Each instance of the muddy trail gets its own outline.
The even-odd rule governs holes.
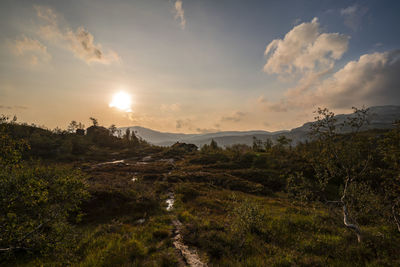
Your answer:
[[[184,243],[184,240],[182,234],[182,230],[184,226],[179,220],[174,212],[175,196],[174,192],[170,189],[166,192],[167,194],[167,199],[165,201],[166,205],[165,210],[170,213],[172,217],[171,224],[173,228],[172,242],[177,252],[179,259],[179,266],[203,267],[208,265],[202,261],[198,253],[196,248],[190,247]],[[164,174],[164,176],[168,176],[172,170],[177,169],[173,159],[162,159],[154,160],[150,155],[139,160],[117,160],[100,163],[95,164],[90,167],[93,169],[97,169],[106,168],[109,166],[118,167],[123,170],[124,167],[133,166],[139,166],[148,165],[160,163],[166,163],[172,166],[171,170],[167,173]],[[139,177],[144,173],[136,172],[131,180],[133,182],[137,182],[141,179]],[[145,217],[137,221],[138,225],[139,224],[145,223]]]
[[[193,267],[203,267],[208,265],[202,262],[201,258],[200,258],[196,249],[194,248],[190,248],[184,243],[183,238],[181,233],[183,225],[175,215],[173,216],[175,217],[172,221],[173,229],[173,244],[175,248],[184,261],[185,265]],[[168,194],[168,198],[166,201],[167,205],[166,210],[172,212],[175,199],[174,194],[171,190]]]

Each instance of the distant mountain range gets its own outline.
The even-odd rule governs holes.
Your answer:
[[[252,145],[254,137],[263,141],[270,139],[274,142],[280,136],[285,136],[291,139],[293,144],[307,140],[310,127],[313,122],[306,122],[303,126],[290,130],[286,130],[271,132],[261,130],[249,131],[226,131],[203,134],[192,134],[174,133],[160,132],[139,126],[125,127],[118,128],[124,131],[128,128],[143,139],[153,144],[163,146],[169,146],[177,142],[182,142],[194,144],[200,147],[205,144],[209,144],[213,138],[218,144],[218,145],[226,147],[234,144],[243,144]],[[375,106],[369,108],[369,118],[370,124],[364,127],[363,130],[374,129],[385,129],[392,128],[395,120],[400,120],[400,106]],[[352,114],[341,114],[335,116],[339,124],[343,121]]]

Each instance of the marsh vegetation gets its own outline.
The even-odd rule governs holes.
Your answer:
[[[192,145],[181,143],[168,147],[153,146],[129,132],[117,135],[115,127],[106,128],[98,125],[97,120],[85,131],[76,123],[72,123],[68,130],[50,130],[2,118],[0,126],[0,230],[0,264],[6,266],[182,266],[189,262],[177,245],[184,246],[198,257],[199,264],[218,266],[392,266],[400,265],[400,175],[400,123],[395,123],[393,129],[360,131],[362,124],[367,123],[364,109],[355,109],[353,116],[342,125],[337,124],[333,113],[326,109],[318,109],[309,140],[292,147],[290,139],[282,137],[276,142],[262,142],[254,138],[253,146],[238,145],[222,148],[215,141],[198,149]],[[344,134],[337,133],[341,126],[352,130]]]

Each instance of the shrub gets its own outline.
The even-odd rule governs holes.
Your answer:
[[[0,240],[0,247],[9,249],[10,254],[18,249],[31,250],[36,250],[43,252],[63,245],[61,241],[67,232],[70,231],[71,226],[69,222],[74,217],[79,217],[79,207],[81,203],[88,195],[82,176],[79,172],[66,168],[54,168],[39,166],[25,166],[22,168],[15,168],[8,172],[4,170],[0,170],[0,214],[5,214],[0,219],[0,227],[2,233]]]

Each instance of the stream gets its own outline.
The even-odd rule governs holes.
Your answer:
[[[202,262],[195,248],[190,248],[186,245],[184,243],[181,233],[183,225],[178,218],[172,219],[172,224],[174,228],[173,233],[173,243],[174,247],[178,250],[184,261],[188,266],[195,267],[204,267],[208,265]],[[165,201],[166,205],[166,211],[170,212],[173,210],[175,202],[175,196],[173,192],[169,190],[168,197]],[[124,160],[116,160],[97,164],[93,166],[95,167],[102,166],[110,164],[123,164],[130,165]],[[152,157],[148,156],[137,162],[134,164],[148,164]],[[138,182],[137,172],[131,179],[132,182]],[[144,217],[136,221],[137,224],[143,224],[145,221]],[[164,161],[173,164],[175,160],[167,159],[163,159],[159,161]]]
[[[174,227],[174,232],[173,243],[174,247],[178,250],[184,259],[187,264],[192,267],[204,267],[208,265],[204,263],[203,263],[200,258],[198,254],[196,249],[192,248],[191,250],[187,245],[185,245],[181,234],[182,228],[182,224],[177,218],[172,220],[172,224]],[[167,211],[171,211],[173,208],[175,200],[175,197],[172,191],[168,193],[168,197],[166,200],[167,207],[166,208]]]

